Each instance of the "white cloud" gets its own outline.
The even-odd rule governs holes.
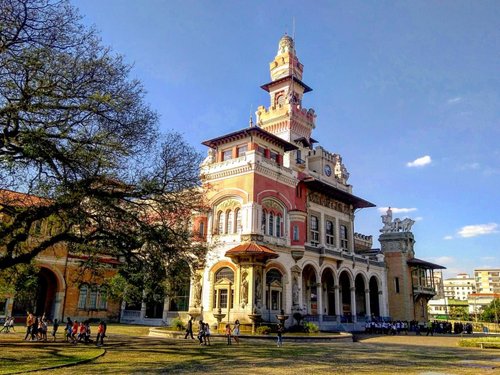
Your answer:
[[[430,260],[435,263],[441,265],[446,265],[453,264],[457,261],[456,260],[454,257],[446,256],[442,256],[440,257],[431,257]]]
[[[425,155],[425,156],[418,158],[411,162],[409,162],[405,165],[408,167],[422,167],[431,163],[432,161],[431,157],[429,155]]]
[[[480,257],[480,260],[485,261],[491,261],[496,260],[496,257],[490,256],[486,256],[484,257]]]
[[[496,233],[498,233],[498,224],[494,223],[489,223],[487,224],[469,225],[461,228],[457,233],[460,237],[465,238],[474,237],[482,235],[486,235]]]
[[[394,214],[407,213],[417,211],[417,208],[403,208],[391,207],[391,209],[393,213],[394,216]],[[385,214],[387,211],[389,207],[379,207],[378,210],[381,213]]]
[[[423,217],[419,216],[417,217],[415,217],[414,220],[417,221],[423,221]]]
[[[442,239],[447,240],[452,240],[453,238],[453,236],[449,235],[447,235]]]
[[[455,98],[451,98],[447,100],[448,105],[449,104],[453,104],[458,103],[462,101],[462,97],[453,97]]]

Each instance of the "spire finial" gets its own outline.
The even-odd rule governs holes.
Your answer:
[[[249,128],[250,128],[254,127],[253,118],[252,114],[250,114],[249,123]]]

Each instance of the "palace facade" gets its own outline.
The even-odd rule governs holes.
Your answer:
[[[270,64],[271,81],[260,87],[269,93],[270,105],[257,107],[255,124],[251,119],[248,127],[202,142],[208,149],[208,155],[200,168],[211,210],[205,215],[197,218],[195,230],[205,237],[210,249],[204,270],[197,270],[192,282],[189,314],[201,316],[207,322],[239,320],[244,323],[257,318],[271,322],[278,322],[277,316],[299,313],[319,325],[321,329],[334,329],[343,324],[354,324],[372,317],[385,317],[389,315],[384,255],[379,251],[372,250],[372,237],[355,233],[355,210],[376,206],[353,194],[353,188],[348,182],[349,174],[341,156],[318,145],[312,134],[315,127],[316,112],[303,106],[304,95],[313,90],[302,81],[304,67],[297,57],[293,39],[285,35],[279,42],[277,55]]]

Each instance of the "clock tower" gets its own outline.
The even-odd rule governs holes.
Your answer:
[[[270,94],[270,107],[259,106],[256,113],[257,125],[263,129],[289,142],[297,144],[304,151],[310,148],[314,141],[311,137],[312,131],[315,127],[315,113],[313,109],[307,109],[302,106],[303,94],[313,90],[302,81],[303,67],[296,54],[294,41],[290,36],[285,35],[280,39],[276,56],[270,64],[270,71],[271,81],[261,87]]]

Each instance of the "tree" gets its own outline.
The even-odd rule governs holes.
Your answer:
[[[45,249],[61,243],[70,244],[71,251],[86,254],[90,260],[97,254],[105,254],[129,261],[156,256],[172,261],[204,249],[192,249],[189,221],[193,210],[204,210],[199,182],[198,166],[201,161],[200,155],[177,134],[159,134],[157,114],[144,103],[144,90],[138,81],[129,79],[130,66],[108,48],[103,47],[96,32],[82,25],[77,11],[65,0],[0,0],[0,176],[0,271],[19,264],[27,264]]]
[[[495,298],[490,304],[484,307],[483,307],[482,311],[481,318],[482,321],[499,323],[500,315],[500,300],[499,298]]]

